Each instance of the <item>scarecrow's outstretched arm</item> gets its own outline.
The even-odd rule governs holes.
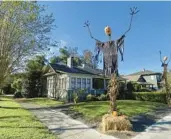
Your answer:
[[[130,23],[128,28],[125,32],[124,35],[125,35],[130,31],[132,26],[133,16],[139,12],[139,10],[137,10],[137,7],[132,7],[134,8],[130,8],[130,16],[131,14]]]
[[[92,34],[89,26],[90,24],[88,20],[86,22],[85,20],[84,27],[87,27],[88,29],[89,34],[91,38],[98,42],[102,42],[92,36]]]
[[[171,52],[170,55],[168,62],[167,63],[168,65],[171,59]]]
[[[163,65],[163,63],[161,55],[161,51],[159,51],[160,56],[160,60]]]

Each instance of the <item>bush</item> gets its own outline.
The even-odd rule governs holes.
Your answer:
[[[20,79],[15,79],[11,85],[12,89],[13,88],[18,92],[20,92],[22,89],[23,82],[22,79],[18,78]]]
[[[9,84],[5,85],[2,89],[4,94],[14,94],[15,93],[15,89],[11,87],[11,84]]]
[[[87,101],[93,101],[97,100],[96,96],[94,95],[88,94],[86,98]]]
[[[140,92],[151,92],[152,90],[147,88],[143,88],[138,91]]]
[[[107,100],[107,95],[103,94],[101,94],[98,98],[98,100],[103,101]]]
[[[15,98],[22,98],[23,96],[21,92],[15,92],[14,97]]]
[[[139,92],[141,88],[141,86],[137,83],[133,83],[134,91]]]
[[[157,91],[155,92],[135,92],[133,93],[134,99],[144,101],[159,102],[163,103],[167,103],[166,100],[166,93],[162,91]]]
[[[73,94],[73,98],[75,105],[78,101],[79,103],[79,98],[78,94],[74,92]]]

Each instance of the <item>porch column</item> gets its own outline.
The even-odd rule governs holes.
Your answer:
[[[106,79],[104,79],[104,89],[106,90],[107,89],[106,84]]]

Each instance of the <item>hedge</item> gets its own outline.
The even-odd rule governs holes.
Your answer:
[[[163,103],[167,103],[166,98],[166,93],[161,91],[157,91],[155,92],[135,92],[133,93],[134,99],[144,101],[159,102]]]

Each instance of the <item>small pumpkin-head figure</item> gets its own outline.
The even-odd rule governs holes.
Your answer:
[[[106,35],[111,36],[112,30],[111,32],[111,28],[108,26],[107,25],[104,29]]]

